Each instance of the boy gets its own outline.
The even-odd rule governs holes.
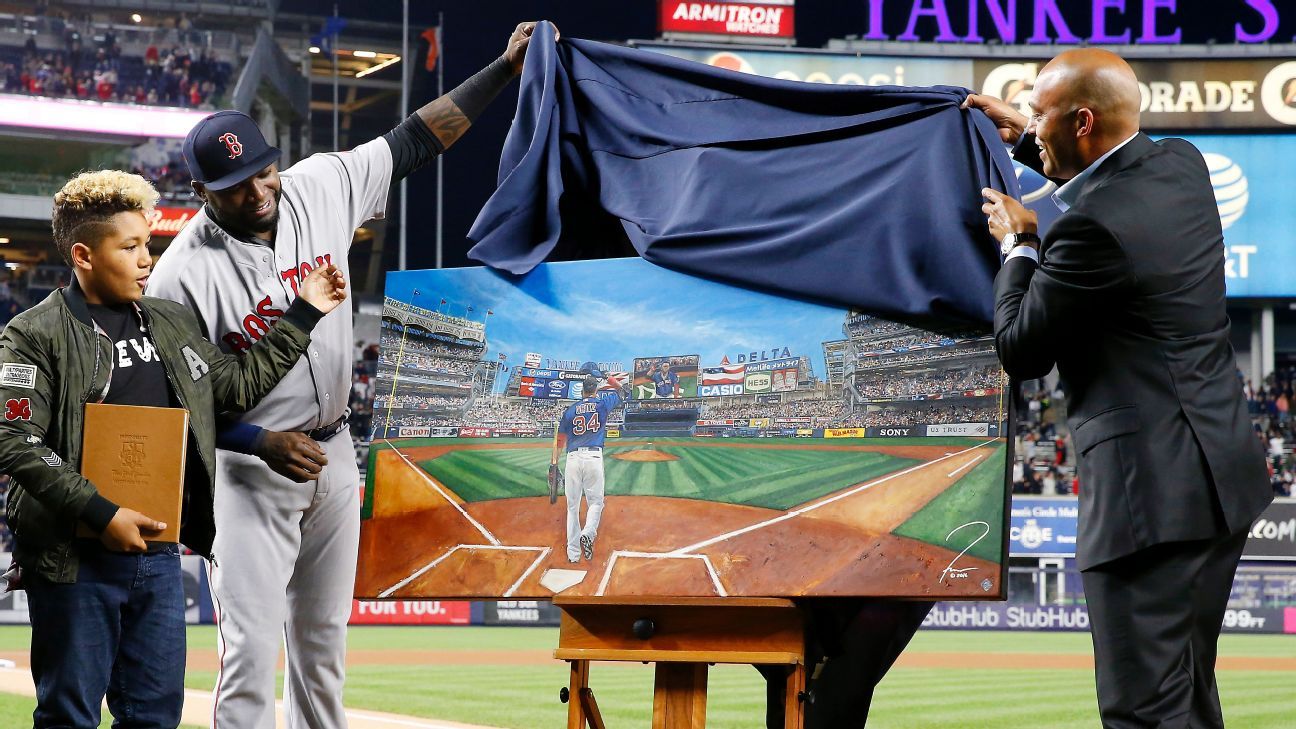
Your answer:
[[[301,283],[299,297],[243,358],[223,354],[205,339],[193,313],[172,302],[141,296],[152,266],[147,218],[159,196],[150,183],[137,175],[110,170],[80,174],[55,195],[52,223],[54,243],[75,274],[72,283],[14,319],[0,336],[0,472],[14,477],[7,517],[16,537],[15,559],[28,596],[32,625],[31,664],[38,697],[33,726],[97,729],[105,693],[114,718],[133,727],[174,729],[180,721],[185,655],[184,606],[178,545],[146,541],[167,527],[150,516],[110,503],[79,472],[84,406],[87,402],[185,408],[191,413],[180,540],[210,560],[214,529],[212,510],[216,413],[251,409],[301,357],[316,322],[345,299],[345,283],[336,267],[321,267]],[[75,537],[78,522],[98,533],[98,540]]]

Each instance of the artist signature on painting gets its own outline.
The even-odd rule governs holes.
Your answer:
[[[982,527],[982,532],[962,549],[942,572],[938,582],[943,583],[947,578],[951,580],[966,579],[969,573],[978,569],[977,567],[957,568],[956,564],[968,551],[989,534],[990,530],[989,524],[984,521],[975,521],[958,526],[947,535],[947,543],[957,533],[969,527]]]

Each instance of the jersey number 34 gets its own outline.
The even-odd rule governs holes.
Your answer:
[[[572,429],[574,435],[581,435],[588,432],[597,432],[601,426],[598,413],[594,413],[587,415],[578,415],[572,418]]]

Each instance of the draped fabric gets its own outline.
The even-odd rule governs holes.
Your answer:
[[[552,25],[541,23],[528,50],[516,114],[502,153],[497,188],[470,229],[471,257],[497,269],[523,275],[551,255],[562,233],[573,196],[618,218],[626,236],[643,258],[671,269],[762,290],[885,314],[954,316],[988,323],[993,317],[992,280],[1000,264],[998,246],[986,230],[980,190],[987,187],[1019,195],[1011,161],[992,124],[980,112],[959,109],[968,92],[956,87],[909,88],[819,85],[758,77],[621,46],[578,40],[554,42]]]

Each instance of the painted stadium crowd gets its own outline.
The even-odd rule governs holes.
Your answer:
[[[986,343],[969,346],[939,348],[861,358],[856,363],[857,369],[872,369],[919,362],[927,363],[960,357],[983,355],[991,355],[995,352],[993,342]]]
[[[1001,371],[997,363],[964,370],[945,371],[932,374],[903,376],[889,375],[875,381],[856,381],[855,387],[859,394],[866,398],[904,397],[916,394],[938,394],[971,390],[995,388],[1000,386]]]
[[[418,351],[413,351],[407,346],[403,352],[399,353],[387,349],[382,352],[379,362],[385,365],[395,366],[399,355],[400,366],[404,369],[408,368],[433,373],[453,374],[468,376],[473,374],[481,362],[432,356]]]
[[[422,395],[401,393],[399,392],[393,396],[387,393],[377,394],[374,399],[373,403],[374,408],[381,411],[391,407],[398,409],[420,409],[425,410],[453,408],[462,406],[465,402],[465,398],[455,398],[436,395]]]
[[[844,327],[846,335],[852,339],[874,338],[883,334],[903,332],[912,329],[909,325],[868,316],[861,316],[848,319]]]
[[[714,404],[704,401],[701,418],[706,419],[780,418],[799,417],[834,418],[841,414],[844,405],[843,400],[805,399],[792,401],[786,400],[779,403],[769,404],[762,403]]]
[[[939,423],[993,423],[1001,416],[997,403],[993,405],[950,405],[919,409],[905,408],[891,408],[869,412],[854,412],[834,424],[844,427],[902,427],[920,423],[932,424]]]

